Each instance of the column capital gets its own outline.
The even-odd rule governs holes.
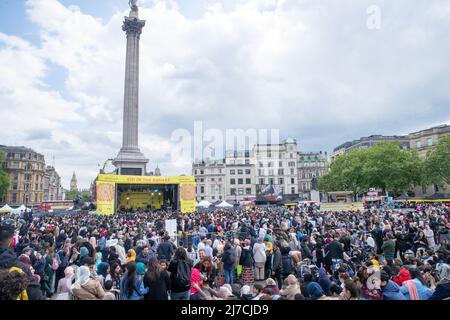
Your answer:
[[[132,34],[138,35],[139,37],[142,32],[142,30],[145,25],[146,21],[144,20],[140,20],[137,18],[127,17],[126,16],[123,24],[122,29],[122,30],[126,32],[127,35]]]

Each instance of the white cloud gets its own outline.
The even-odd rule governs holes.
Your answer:
[[[297,136],[301,149],[314,150],[329,149],[347,140],[374,133],[393,134],[414,131],[450,118],[449,75],[448,3],[444,1],[423,2],[411,5],[409,1],[381,2],[382,30],[368,30],[366,9],[373,1],[318,1],[265,0],[203,1],[200,17],[189,19],[181,2],[145,1],[139,15],[148,21],[141,36],[140,139],[142,150],[151,160],[151,170],[158,162],[164,174],[190,173],[190,159],[180,158],[171,161],[170,152],[174,146],[170,141],[171,132],[178,128],[192,129],[194,119],[204,120],[206,127],[227,128],[279,128],[283,136],[292,135]],[[10,123],[22,124],[7,131],[2,142],[28,145],[45,154],[48,162],[55,154],[57,167],[61,171],[66,187],[74,170],[83,187],[87,187],[97,171],[97,164],[117,154],[121,144],[125,47],[125,36],[121,29],[123,17],[129,12],[127,6],[104,21],[87,14],[77,7],[67,7],[54,0],[27,0],[26,5],[27,16],[39,29],[41,42],[37,47],[20,38],[0,33],[0,117]],[[51,71],[50,64],[66,71],[62,92],[58,92],[47,78]],[[36,129],[49,129],[52,135],[44,134],[36,134]]]

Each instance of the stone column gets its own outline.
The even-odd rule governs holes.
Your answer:
[[[139,88],[139,45],[140,35],[145,24],[145,20],[139,20],[137,11],[132,10],[129,17],[125,17],[123,28],[127,36],[126,65],[125,79],[124,102],[123,137],[122,151],[127,152],[139,152],[138,141],[138,136]]]

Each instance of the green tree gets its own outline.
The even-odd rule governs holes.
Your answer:
[[[402,150],[397,142],[383,142],[366,149],[355,149],[338,157],[330,166],[330,173],[319,178],[318,183],[319,189],[326,192],[335,191],[352,191],[356,196],[372,187],[382,189],[386,194],[393,193],[398,194],[406,191],[422,181],[422,161],[415,152],[407,150]]]
[[[424,168],[424,185],[429,184],[443,185],[444,184],[450,184],[450,135],[442,137],[436,147],[431,150],[428,154],[423,166]]]
[[[4,152],[0,150],[0,198],[4,196],[9,188],[10,184],[10,180],[9,176],[3,169],[3,165],[5,161],[5,154]]]
[[[402,150],[397,142],[383,142],[377,144],[372,147],[367,149],[367,161],[364,168],[364,173],[366,177],[368,186],[382,189],[388,196],[390,193],[399,194],[411,189],[415,185],[421,184],[422,180],[422,161],[415,151],[406,150]]]
[[[67,200],[74,200],[77,195],[80,195],[80,192],[78,191],[68,191],[67,193],[66,191],[65,198]]]
[[[90,202],[91,200],[91,196],[90,192],[86,191],[84,193],[83,191],[81,195],[84,202]]]

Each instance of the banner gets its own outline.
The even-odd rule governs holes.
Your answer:
[[[185,183],[190,184],[195,183],[195,176],[132,176],[126,175],[104,174],[98,174],[98,181],[106,182],[110,182],[118,184],[180,184]]]
[[[97,181],[96,184],[97,208],[97,214],[102,215],[110,215],[114,214],[115,204],[115,183],[109,182]]]
[[[165,229],[170,237],[176,237],[177,235],[177,220],[175,219],[171,219],[169,220],[165,220]]]
[[[195,194],[196,196],[195,184],[180,184],[180,208],[182,213],[191,213],[195,211],[196,209],[196,205]]]

